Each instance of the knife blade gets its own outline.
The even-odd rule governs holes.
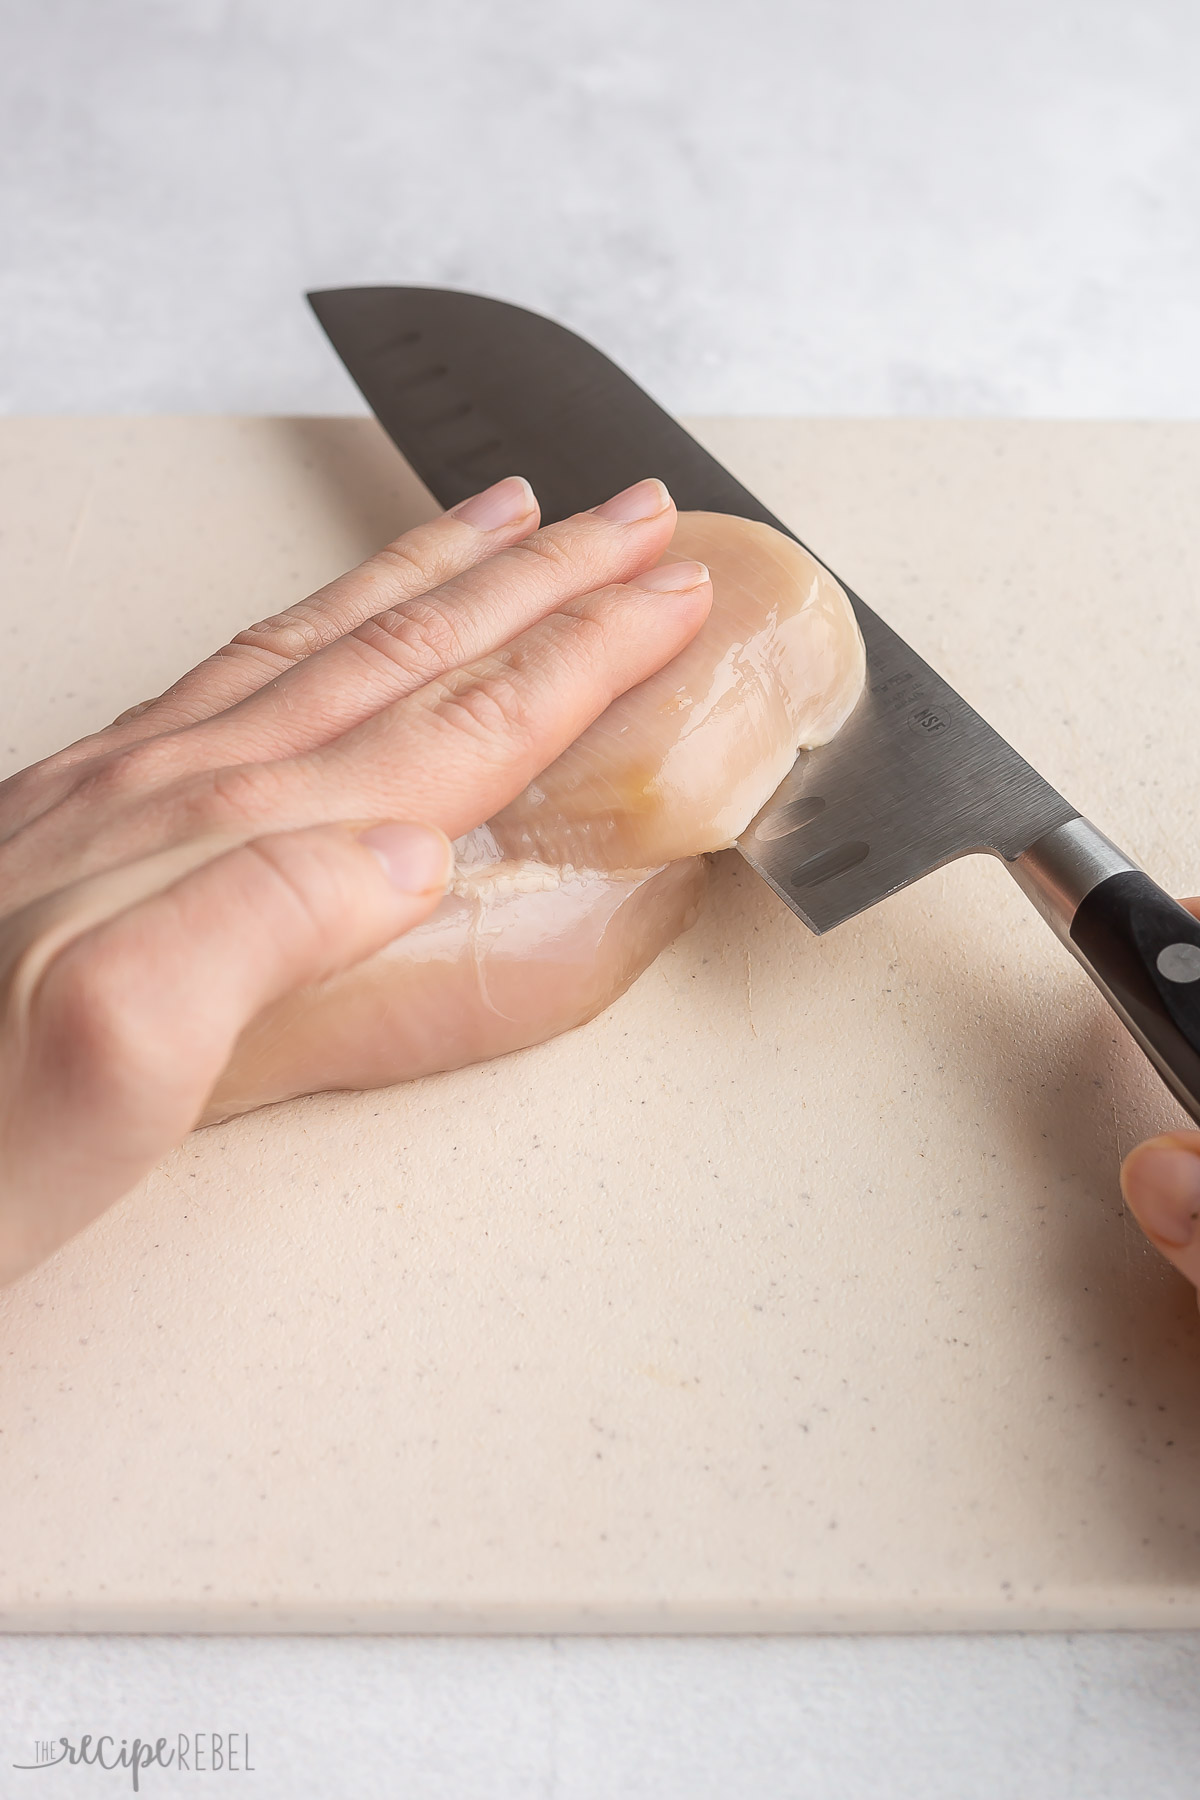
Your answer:
[[[828,745],[800,753],[792,770],[737,842],[739,852],[813,932],[828,931],[954,858],[982,851],[998,856],[1096,983],[1182,1104],[1200,1122],[1200,923],[1162,892],[1138,866],[1086,820],[858,596],[845,583],[867,650],[868,683],[852,717]],[[569,329],[522,308],[470,293],[406,286],[318,291],[307,296],[318,319],[381,424],[437,499],[447,507],[514,471],[528,476],[547,524],[586,508],[649,474],[664,479],[679,509],[716,511],[761,521],[801,541],[608,357]]]

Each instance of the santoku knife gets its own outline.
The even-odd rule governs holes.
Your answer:
[[[997,855],[1100,989],[1184,1107],[1200,1123],[1200,924],[1061,796],[862,601],[850,594],[867,647],[868,686],[848,723],[827,746],[801,753],[787,778],[737,842],[740,853],[812,931],[823,933],[948,861],[978,851]],[[439,502],[448,507],[511,472],[525,474],[538,495],[545,524],[568,516],[651,474],[665,481],[679,509],[736,514],[793,534],[606,356],[569,330],[527,310],[480,296],[434,289],[381,286],[310,294],[317,317],[378,419]]]

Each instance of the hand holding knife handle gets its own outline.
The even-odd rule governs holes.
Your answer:
[[[1061,940],[1078,959],[1185,1109],[1200,1124],[1200,922],[1166,893],[1088,821],[1079,817],[1052,829],[1006,866]]]

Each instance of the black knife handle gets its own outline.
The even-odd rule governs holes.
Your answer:
[[[1010,866],[1020,883],[1086,970],[1184,1108],[1200,1125],[1200,923],[1085,820],[1076,819],[1048,834]]]
[[[1083,898],[1069,932],[1078,957],[1104,991],[1170,1087],[1195,1120],[1200,1123],[1200,921],[1162,891],[1149,876],[1138,870],[1112,875]]]

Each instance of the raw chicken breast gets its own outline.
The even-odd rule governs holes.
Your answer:
[[[273,1005],[246,1030],[206,1112],[206,1123],[292,1096],[334,1088],[372,1089],[530,1046],[587,1021],[612,1002],[696,916],[704,884],[703,852],[729,845],[784,778],[799,747],[827,741],[846,719],[863,686],[864,650],[846,594],[806,551],[767,527],[718,514],[682,516],[667,557],[706,561],[715,584],[713,612],[693,643],[659,674],[616,701],[589,730],[507,809],[459,843],[455,885],[430,920],[355,968]]]
[[[496,862],[464,872],[431,918],[356,968],[272,1005],[246,1031],[206,1110],[206,1123],[295,1095],[333,1088],[371,1089],[484,1060],[543,1041],[587,1021],[612,1003],[666,946],[693,922],[704,890],[704,860],[691,857],[656,870],[617,875],[556,870],[543,865]]]
[[[490,825],[504,854],[597,868],[629,868],[730,846],[786,775],[799,749],[827,742],[845,721],[861,693],[866,668],[862,640],[846,594],[832,576],[802,547],[768,526],[718,514],[683,514],[665,560],[692,558],[708,564],[715,588],[711,617],[691,644],[659,673],[621,697]]]

